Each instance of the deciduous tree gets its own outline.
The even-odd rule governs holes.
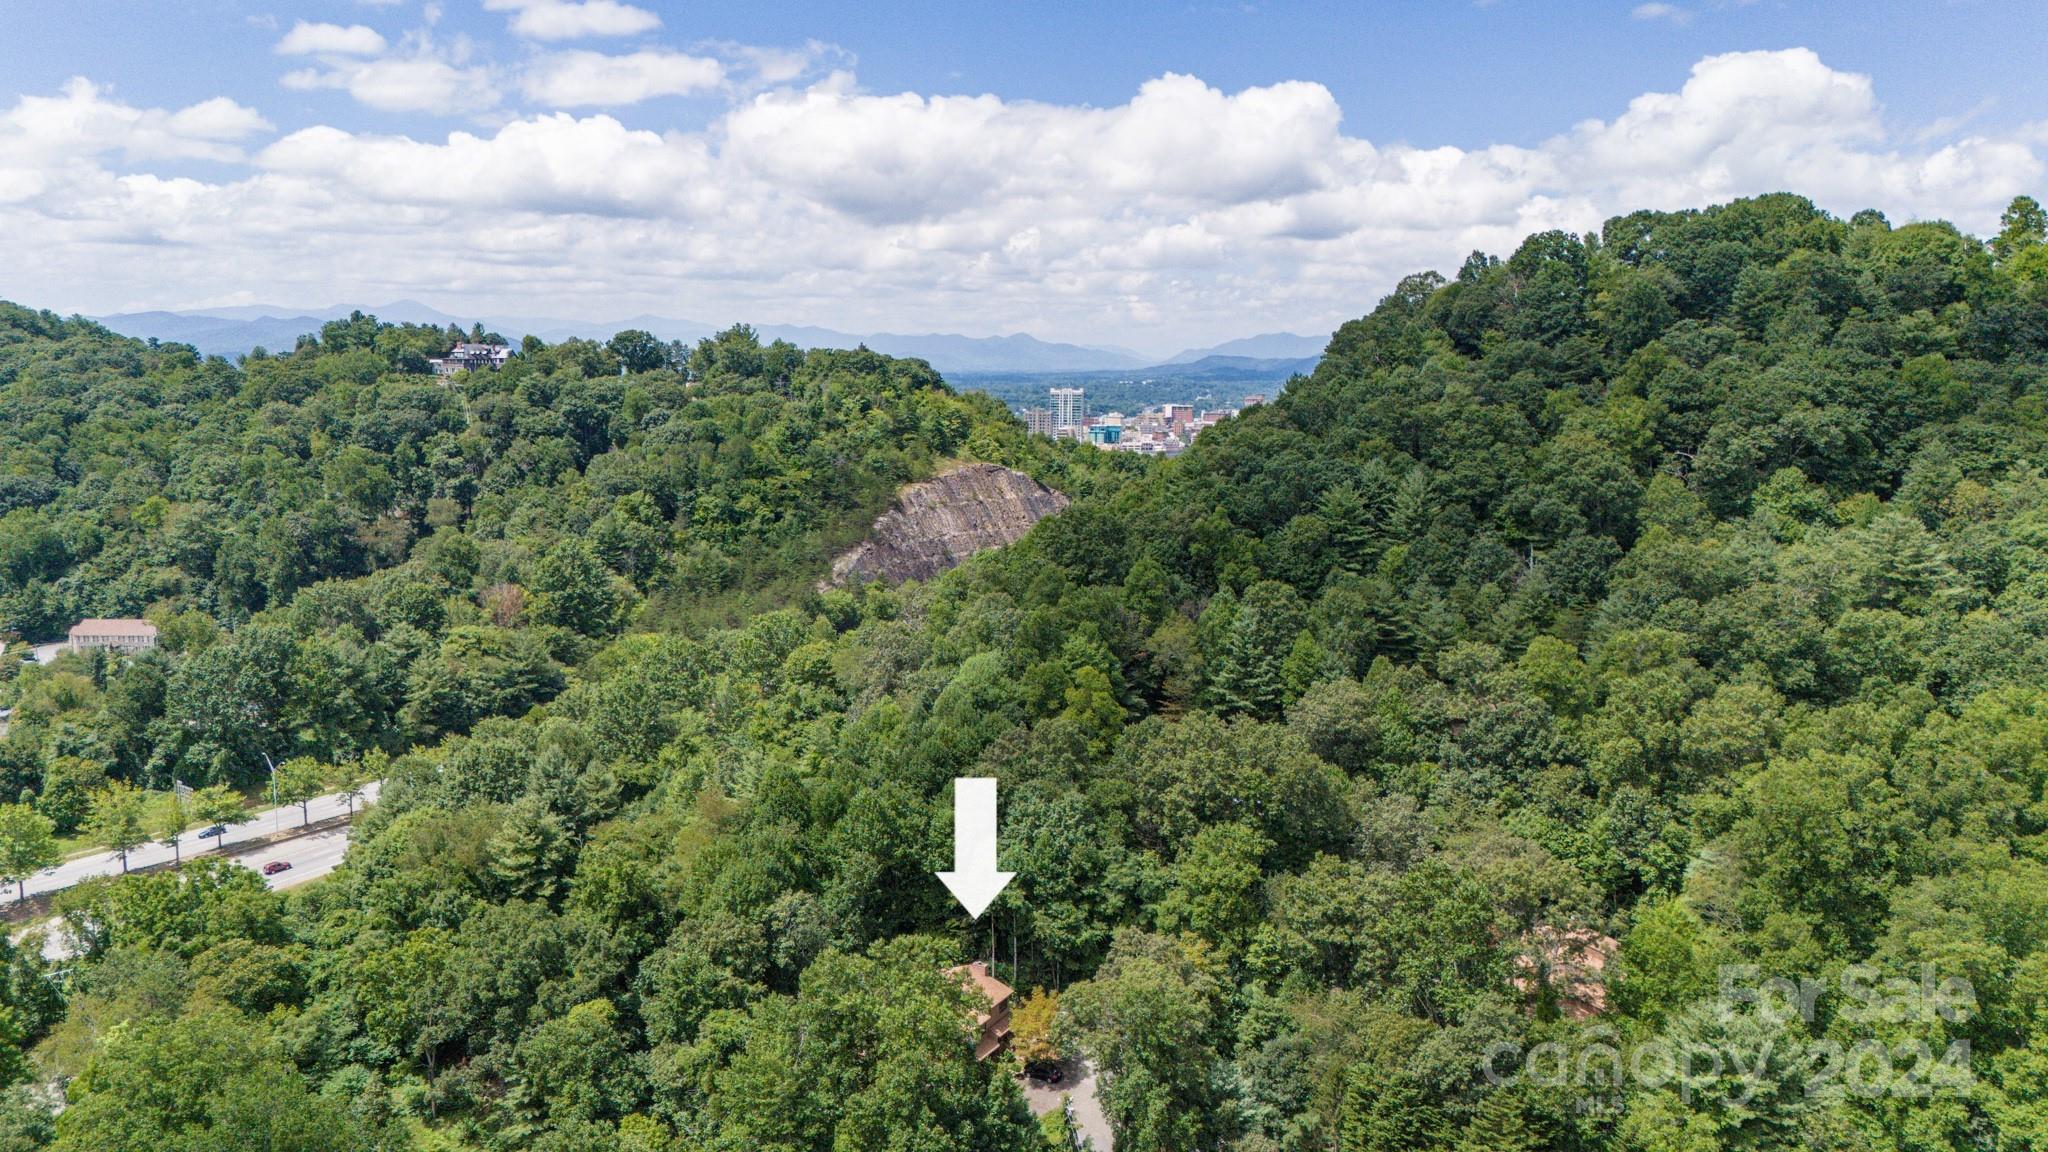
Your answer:
[[[181,844],[182,834],[192,825],[193,813],[190,800],[174,790],[150,797],[146,811],[146,829],[154,841],[174,849],[174,865],[182,863]]]
[[[231,787],[225,784],[215,784],[196,790],[192,798],[192,811],[197,820],[209,828],[217,827],[223,830],[215,835],[219,838],[217,847],[224,849],[226,827],[248,821],[250,815],[242,797]]]
[[[61,860],[62,854],[54,835],[54,822],[25,804],[0,804],[0,883],[18,884],[18,900],[25,900],[25,880]]]
[[[147,828],[147,797],[125,781],[114,781],[95,795],[84,830],[88,839],[120,857],[123,872],[128,871],[128,856],[132,850],[150,841],[151,836]]]

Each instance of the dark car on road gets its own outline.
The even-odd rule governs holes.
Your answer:
[[[262,871],[264,875],[275,875],[291,868],[290,862],[282,860],[275,860],[263,866]]]

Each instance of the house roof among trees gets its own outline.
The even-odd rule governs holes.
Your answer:
[[[157,627],[147,620],[135,618],[88,618],[80,621],[70,629],[70,635],[74,637],[156,635]]]
[[[970,983],[988,1000],[991,1012],[1005,1005],[1014,993],[1012,988],[992,975],[984,962],[976,961],[969,964],[956,967],[948,970],[949,974],[962,979],[964,983]],[[986,1020],[987,1014],[977,1012],[978,1020]]]

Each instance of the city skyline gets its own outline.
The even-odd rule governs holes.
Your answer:
[[[1177,455],[1193,443],[1200,432],[1267,400],[1264,392],[1245,393],[1237,407],[1198,408],[1191,402],[1171,400],[1139,405],[1134,415],[1116,409],[1097,415],[1089,414],[1085,387],[1053,385],[1047,389],[1049,406],[1010,405],[1030,434],[1053,439],[1073,439],[1104,449],[1167,456]]]

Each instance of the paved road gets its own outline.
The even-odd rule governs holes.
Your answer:
[[[286,889],[320,878],[332,872],[343,861],[349,842],[349,829],[345,826],[266,846],[239,857],[240,862],[259,871],[274,861],[286,861],[292,866],[287,870],[265,876],[266,883],[273,889]]]
[[[225,836],[201,838],[196,829],[181,837],[178,851],[186,858],[216,849],[223,839],[229,845],[242,843],[296,826],[302,821],[298,804],[260,811],[243,823],[229,826]],[[97,853],[70,860],[29,880],[27,886],[29,896],[63,889],[95,876],[120,874],[122,867],[119,857],[112,853]],[[170,862],[174,855],[170,846],[153,844],[130,851],[128,862],[130,868]],[[313,822],[346,815],[349,807],[337,794],[314,799],[308,807]],[[358,811],[363,803],[376,799],[380,786],[373,782],[365,787],[363,798],[355,803]],[[11,885],[7,897],[18,895]]]
[[[234,859],[260,873],[265,865],[277,860],[289,861],[291,868],[264,876],[264,881],[272,890],[284,890],[329,875],[344,859],[349,841],[350,826],[346,825],[265,846]],[[70,959],[73,954],[71,942],[60,920],[53,917],[14,932],[11,939],[18,943],[33,931],[44,932],[42,953],[47,960],[56,963]]]

